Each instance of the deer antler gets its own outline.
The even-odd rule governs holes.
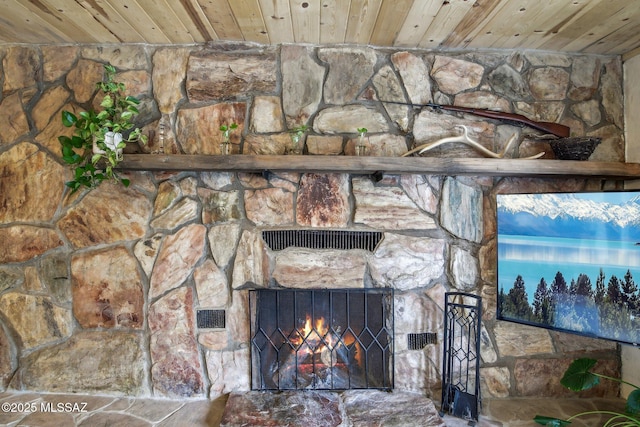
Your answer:
[[[496,153],[486,148],[476,141],[472,140],[469,136],[469,132],[467,127],[463,125],[459,125],[455,127],[463,129],[463,134],[458,136],[446,137],[433,142],[421,145],[409,151],[402,156],[405,157],[417,152],[419,154],[444,144],[452,142],[460,142],[470,146],[488,157],[497,158],[503,158],[515,142],[516,140],[516,133],[512,136],[504,148],[500,153]],[[521,159],[535,159],[543,156],[546,153],[542,152],[535,155],[523,158]]]

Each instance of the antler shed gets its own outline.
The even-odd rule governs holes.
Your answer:
[[[480,152],[487,157],[498,158],[503,158],[507,152],[511,149],[516,140],[516,133],[512,136],[504,148],[500,153],[496,153],[488,149],[478,142],[473,140],[469,135],[469,131],[467,127],[463,125],[459,125],[455,127],[463,130],[463,134],[456,136],[446,137],[430,143],[423,144],[409,151],[402,156],[405,157],[415,153],[421,154],[427,151],[442,145],[453,142],[458,142],[469,146]],[[523,158],[524,159],[534,159],[542,157],[546,152],[541,152],[535,155]]]

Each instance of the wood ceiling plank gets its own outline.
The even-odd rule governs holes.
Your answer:
[[[244,40],[249,41],[266,44],[270,43],[269,37],[259,4],[257,0],[231,0],[229,4],[242,32]]]
[[[143,37],[145,42],[150,43],[169,43],[170,39],[162,32],[160,28],[150,17],[146,11],[137,0],[129,0],[125,2],[114,1],[116,2],[108,2],[130,26],[136,29],[137,32]]]
[[[244,40],[243,35],[238,23],[235,18],[233,11],[230,6],[228,0],[210,0],[201,2],[201,7],[209,22],[212,26],[219,39],[223,40],[240,41]]]
[[[382,0],[352,0],[349,13],[345,43],[369,44],[370,40],[381,5]]]
[[[640,47],[636,48],[633,48],[635,49],[628,51],[624,54],[622,56],[623,61],[626,61],[640,54]]]
[[[470,12],[465,15],[464,17],[443,42],[444,47],[459,48],[467,47],[482,31],[485,26],[489,22],[498,14],[500,10],[507,2],[503,0],[477,0]]]
[[[320,43],[325,44],[344,43],[346,38],[346,33],[350,7],[351,5],[351,0],[322,0],[320,15]]]
[[[295,43],[314,43],[316,44],[320,42],[320,4],[318,1],[304,0],[289,0],[294,38]]]
[[[626,24],[586,48],[581,50],[586,53],[603,54],[622,54],[628,51],[640,43],[640,25],[631,23]]]
[[[393,46],[398,35],[403,25],[414,2],[413,0],[383,0],[373,31],[370,41],[371,44],[382,46]]]
[[[476,29],[473,37],[464,47],[477,48],[485,48],[492,47],[497,43],[502,43],[514,37],[514,34],[519,34],[525,12],[529,9],[528,0],[501,0],[483,22],[476,23]]]
[[[613,34],[612,36],[619,39],[617,46],[614,50],[617,50],[619,54],[623,54],[631,51],[638,46],[640,46],[640,24],[638,24],[639,19],[620,29],[619,31],[620,33],[624,32],[624,34]],[[607,44],[609,41],[607,38]]]
[[[606,21],[620,9],[631,7],[628,0],[593,0],[590,2],[586,1],[579,4],[580,8],[574,11],[574,16],[563,21],[559,21],[550,31],[552,37],[544,38],[543,42],[534,47],[538,49],[557,51],[571,51],[570,45],[577,46],[576,41],[581,42],[578,40],[589,36],[595,26]],[[592,38],[587,45],[596,40]]]
[[[546,28],[545,33],[532,42],[530,40],[527,46],[531,49],[542,49],[547,50],[550,48],[544,48],[541,46],[547,46],[551,44],[560,46],[555,50],[562,51],[561,48],[566,42],[565,37],[567,37],[566,30],[575,22],[585,15],[590,14],[592,9],[598,6],[600,0],[575,0],[562,10],[562,15],[554,17],[548,24]]]
[[[582,52],[600,54],[604,53],[617,54],[621,54],[637,46],[640,39],[640,9],[626,8],[620,10],[607,21],[609,22],[603,22],[591,31],[602,36],[589,45],[581,48]]]
[[[144,36],[138,32],[135,28],[114,9],[109,2],[98,0],[77,0],[79,5],[91,14],[95,20],[104,26],[109,32],[117,37],[117,42],[134,43],[140,43],[145,42]],[[76,16],[75,9],[73,15],[66,14],[77,22],[85,22],[82,17]],[[100,26],[94,24],[86,26],[91,30]],[[64,0],[54,0],[61,3]],[[70,5],[71,3],[67,1],[65,4]]]
[[[48,11],[43,12],[44,16],[37,12],[32,10],[34,6],[29,3],[25,5],[16,0],[1,0],[0,5],[2,12],[0,16],[0,40],[10,43],[38,43],[43,41],[58,43],[73,41],[76,34],[68,35],[66,32],[58,30],[56,26],[50,24],[50,19],[55,19]],[[30,9],[26,6],[32,6]]]
[[[289,42],[295,39],[292,21],[292,17],[289,0],[258,0],[264,17],[264,21],[269,35],[270,42],[276,44]]]
[[[182,22],[188,29],[193,38],[198,42],[205,42],[219,40],[219,37],[203,8],[201,4],[206,2],[198,2],[198,0],[169,0],[173,10]]]
[[[416,47],[424,37],[429,27],[440,9],[442,2],[441,0],[415,0],[395,40],[395,46],[402,47]]]
[[[139,5],[147,14],[157,27],[171,43],[175,44],[186,43],[193,43],[195,40],[191,33],[188,31],[183,22],[169,5],[166,0],[136,0]]]
[[[41,0],[36,3],[28,2],[26,3],[31,11],[38,15],[52,26],[68,35],[73,41],[88,42],[114,43],[120,41],[118,37],[108,28],[107,28],[94,18],[91,12],[84,7],[79,3],[60,0]]]
[[[442,4],[435,17],[431,23],[425,35],[421,40],[418,47],[425,48],[437,48],[441,46],[448,36],[460,23],[473,7],[474,2],[465,0],[448,0]]]
[[[549,22],[568,19],[571,15],[571,7],[575,4],[575,0],[511,0],[508,4],[495,19],[498,22],[505,22],[501,27],[501,31],[494,31],[494,38],[489,47],[500,49],[513,49],[533,45],[542,38],[549,29]]]

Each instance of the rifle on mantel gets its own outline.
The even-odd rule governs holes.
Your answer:
[[[428,107],[438,110],[452,111],[472,114],[478,116],[512,123],[519,126],[525,125],[543,132],[554,135],[561,138],[566,138],[570,136],[570,127],[558,123],[535,121],[530,119],[525,116],[518,114],[482,109],[449,105],[444,105],[432,103],[420,104],[416,104],[391,101],[380,101],[383,103],[387,103],[421,108]]]

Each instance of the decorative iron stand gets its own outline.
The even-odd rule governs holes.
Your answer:
[[[481,405],[479,368],[480,358],[480,333],[482,302],[482,298],[472,294],[457,292],[447,292],[445,296],[444,353],[443,362],[442,395],[441,415],[447,414],[467,420],[472,427],[478,420],[479,410]]]

